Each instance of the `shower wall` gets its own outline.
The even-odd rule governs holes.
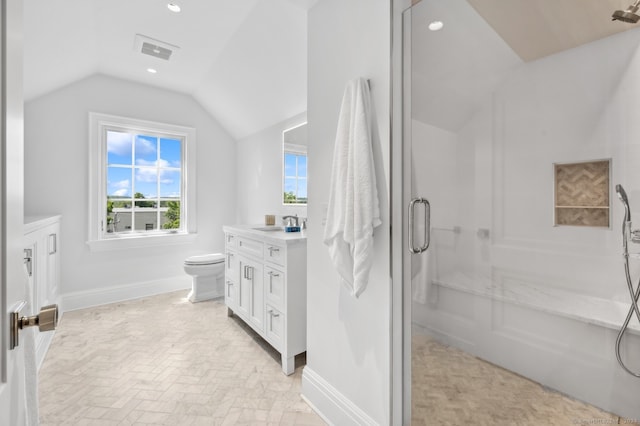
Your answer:
[[[627,375],[617,366],[614,353],[615,329],[624,319],[629,298],[622,266],[621,232],[623,208],[614,195],[610,202],[610,227],[554,226],[554,164],[611,159],[611,186],[620,183],[628,190],[633,216],[640,218],[640,31],[631,31],[515,67],[495,89],[486,95],[467,121],[459,128],[446,130],[414,119],[412,123],[413,193],[431,200],[432,245],[426,256],[416,257],[413,263],[413,322],[415,328],[570,395],[625,416],[640,418],[640,407],[627,393],[639,395],[640,381]],[[622,355],[640,370],[640,327],[637,323]],[[637,264],[631,274],[640,275]]]

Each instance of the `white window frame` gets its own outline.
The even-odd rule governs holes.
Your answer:
[[[110,250],[171,244],[187,243],[195,240],[197,231],[196,226],[196,132],[194,128],[98,113],[89,112],[89,173],[88,244],[92,251]],[[107,233],[106,207],[107,197],[107,149],[106,132],[115,128],[143,134],[160,134],[175,137],[183,141],[183,164],[181,180],[183,201],[181,205],[181,231],[169,230],[150,233],[141,232],[123,233]]]
[[[281,201],[283,206],[306,206],[308,203],[285,203],[284,201],[285,183],[287,178],[296,178],[296,188],[300,178],[297,171],[297,165],[296,168],[296,176],[287,176],[285,172],[285,160],[286,154],[291,154],[299,156],[303,156],[307,157],[307,165],[308,163],[307,146],[286,143],[283,144],[282,165],[282,188],[281,195],[282,199]],[[304,179],[308,182],[308,176]],[[307,192],[308,190],[308,184],[307,185]],[[297,190],[296,195],[297,197]]]

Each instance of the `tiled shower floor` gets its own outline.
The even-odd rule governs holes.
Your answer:
[[[428,337],[415,333],[412,338],[413,397],[412,425],[483,425],[500,426],[525,425],[530,426],[614,424],[638,424],[603,411],[544,388],[538,384],[513,373],[474,357],[458,349],[443,345]]]

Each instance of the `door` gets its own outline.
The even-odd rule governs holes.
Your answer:
[[[246,318],[249,318],[251,295],[251,281],[249,278],[249,260],[242,256],[239,256],[238,266],[240,273],[238,280],[237,309],[239,314],[240,314]]]
[[[2,337],[0,345],[0,424],[14,425],[37,424],[38,419],[28,419],[25,407],[25,390],[24,345],[20,345],[13,350],[9,350],[9,333],[8,314],[14,310],[21,301],[26,300],[26,276],[23,270],[23,107],[22,80],[22,2],[18,0],[0,0],[2,9],[0,28],[2,67],[0,74],[2,81],[0,87],[2,103],[0,107],[0,136],[2,148],[0,152],[0,224],[0,238],[2,246],[0,257],[0,333]]]
[[[637,90],[629,90],[629,84],[636,84],[640,63],[635,60],[640,39],[638,30],[625,31],[608,38],[596,34],[590,20],[575,21],[595,40],[574,47],[526,56],[522,44],[514,51],[512,34],[497,29],[495,16],[508,17],[510,28],[522,28],[524,41],[537,40],[541,32],[522,23],[549,24],[558,15],[548,10],[539,20],[498,8],[489,0],[423,0],[419,2],[397,1],[401,11],[394,10],[394,54],[402,52],[402,58],[394,58],[394,160],[393,195],[402,194],[402,200],[394,199],[394,218],[394,235],[402,228],[402,246],[394,236],[394,288],[402,287],[402,319],[393,318],[402,324],[404,424],[518,424],[519,418],[503,417],[508,411],[529,417],[531,423],[550,424],[534,404],[548,388],[588,404],[576,408],[557,400],[564,417],[554,416],[553,422],[567,424],[590,410],[602,409],[592,416],[614,424],[608,413],[624,418],[639,418],[640,404],[617,396],[639,394],[640,381],[628,375],[621,363],[631,365],[631,371],[640,371],[640,341],[635,333],[619,334],[630,305],[629,276],[637,283],[639,270],[636,258],[640,246],[631,239],[629,258],[634,271],[625,271],[619,250],[627,244],[629,212],[615,195],[618,183],[627,187],[632,207],[639,196],[637,143],[640,133],[634,114],[640,104]],[[612,10],[595,13],[593,22],[609,23]],[[528,398],[509,399],[525,388],[532,390]],[[399,405],[394,397],[394,420]],[[555,35],[565,34],[568,28],[562,27]],[[613,26],[620,32],[629,26]],[[622,350],[615,351],[622,338]],[[494,378],[504,373],[499,383]]]
[[[248,290],[245,292],[249,303],[246,307],[248,310],[248,316],[250,321],[256,330],[264,331],[264,297],[263,274],[263,267],[261,263],[246,259],[242,262],[243,266],[243,275],[241,279],[243,283],[241,287],[243,291]]]
[[[259,263],[250,265],[249,270],[251,282],[251,303],[250,318],[256,329],[264,331],[265,311],[264,299],[263,270],[263,265]]]

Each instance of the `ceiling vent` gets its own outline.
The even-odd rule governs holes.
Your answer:
[[[179,47],[174,45],[151,38],[140,34],[136,34],[135,39],[135,44],[134,46],[135,50],[141,53],[165,60],[169,60],[176,51],[180,49]]]

